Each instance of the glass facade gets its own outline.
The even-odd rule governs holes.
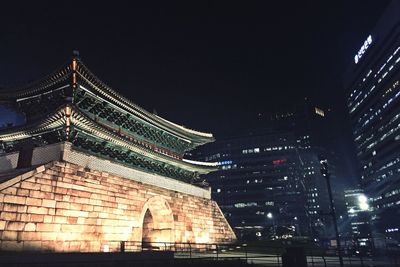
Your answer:
[[[310,139],[308,135],[297,136],[292,132],[262,132],[218,140],[214,143],[206,145],[197,152],[196,158],[207,161],[218,162],[220,166],[219,171],[204,176],[211,186],[213,198],[217,201],[226,217],[239,238],[243,240],[287,238],[295,236],[319,236],[325,227],[319,215],[319,211],[327,208],[325,188],[325,182],[320,175],[318,157],[310,145]]]
[[[346,86],[349,93],[347,103],[352,124],[355,144],[361,171],[361,184],[372,205],[373,211],[372,221],[375,232],[388,233],[389,229],[400,229],[400,222],[397,218],[400,207],[400,162],[400,89],[399,83],[400,77],[400,33],[399,20],[400,4],[395,1],[388,8],[379,22],[370,35],[372,41],[359,60],[351,65],[346,76]]]

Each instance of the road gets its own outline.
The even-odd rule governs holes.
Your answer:
[[[275,254],[255,253],[236,252],[232,251],[228,251],[221,253],[190,253],[176,253],[175,256],[177,258],[195,258],[232,259],[239,258],[243,259],[247,259],[248,263],[253,264],[257,266],[275,267],[282,266],[282,261],[281,257]],[[400,262],[396,264],[394,261],[387,258],[379,259],[352,257],[345,256],[344,259],[344,266],[355,267],[396,267],[400,267]],[[340,266],[339,263],[338,257],[332,256],[327,256],[323,257],[319,256],[308,256],[307,259],[308,267],[333,267]]]

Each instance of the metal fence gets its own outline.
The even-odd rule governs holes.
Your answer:
[[[241,259],[251,264],[262,266],[290,266],[285,262],[285,258],[297,257],[305,259],[307,266],[315,267],[324,266],[322,267],[339,266],[339,252],[334,249],[327,250],[322,248],[296,245],[284,245],[284,244],[272,246],[260,245],[236,244],[183,243],[155,242],[137,242],[127,241],[120,243],[120,252],[127,252],[152,251],[173,251],[175,259],[211,259],[215,260],[228,259]],[[400,249],[387,249],[378,251],[377,250],[375,255],[366,255],[354,252],[354,254],[347,251],[342,251],[342,255],[344,266],[358,267],[359,266],[363,267],[372,266],[377,267],[382,266],[389,267],[400,267]]]
[[[235,244],[217,244],[201,243],[139,242],[127,241],[123,242],[115,241],[107,244],[111,248],[109,252],[100,251],[96,253],[30,253],[0,253],[0,266],[25,267],[29,266],[54,267],[74,267],[79,266],[114,267],[135,266],[150,267],[161,266],[165,267],[174,266],[241,266],[256,266],[285,267],[292,266],[301,267],[305,266],[312,267],[333,267],[340,266],[339,262],[338,251],[319,248],[304,244]],[[387,249],[380,251],[376,251],[375,255],[367,256],[363,254],[350,253],[346,251],[342,252],[344,266],[357,267],[371,266],[376,267],[400,267],[400,251],[396,249]]]

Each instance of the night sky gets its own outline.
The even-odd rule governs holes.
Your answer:
[[[351,133],[346,120],[345,99],[346,93],[342,85],[342,77],[347,65],[352,64],[353,57],[389,1],[343,0],[339,1],[235,1],[220,2],[190,1],[183,3],[143,1],[133,4],[126,1],[109,1],[105,4],[92,1],[86,4],[62,1],[50,2],[33,1],[29,4],[2,4],[0,55],[0,87],[22,84],[48,74],[70,58],[74,49],[79,50],[83,62],[102,80],[134,102],[150,111],[156,110],[159,115],[190,128],[216,133],[217,138],[246,127],[246,123],[260,115],[290,108],[303,102],[305,97],[323,108],[331,108],[335,120],[338,149],[345,154],[350,176],[354,176],[354,153],[352,149]],[[0,124],[6,119],[3,114]]]

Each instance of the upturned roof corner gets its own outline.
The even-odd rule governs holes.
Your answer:
[[[200,174],[215,170],[216,166],[206,165],[200,163],[183,161],[184,153],[198,146],[214,141],[213,135],[189,129],[169,121],[145,110],[123,96],[99,79],[87,68],[79,57],[79,52],[74,51],[72,58],[48,76],[26,85],[0,91],[0,100],[12,103],[19,113],[25,114],[26,120],[25,125],[0,130],[1,150],[8,152],[18,148],[18,143],[27,139],[35,140],[35,144],[44,145],[59,142],[71,142],[74,147],[103,157],[107,157],[140,167],[149,171],[164,172],[163,168],[170,170],[163,175],[195,178]]]

